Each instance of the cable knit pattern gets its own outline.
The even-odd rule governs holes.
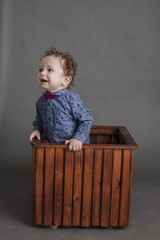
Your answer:
[[[36,118],[33,123],[34,129],[38,129],[42,135],[43,132],[44,137],[50,141],[48,142],[64,143],[66,139],[74,138],[79,139],[82,143],[89,144],[89,135],[91,128],[93,120],[92,114],[85,106],[82,100],[78,94],[70,92],[66,88],[59,91],[53,93],[59,96],[54,99],[45,99],[43,95],[39,98],[36,104]],[[47,90],[46,93],[50,93]]]

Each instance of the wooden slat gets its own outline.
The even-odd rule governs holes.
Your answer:
[[[126,144],[135,148],[135,149],[138,148],[138,145],[137,145],[132,137],[128,131],[125,127],[120,127],[118,130],[118,135],[123,139]]]
[[[115,145],[111,144],[84,144],[82,147],[82,149],[92,149],[90,148],[95,149],[114,149],[112,148],[117,149],[135,149],[139,147],[134,145],[120,144],[113,144]],[[66,149],[69,147],[63,144],[47,143],[35,143],[34,146],[38,148],[40,147],[43,148],[57,148]]]
[[[100,225],[103,227],[109,227],[110,223],[110,217],[111,199],[111,188],[112,176],[113,158],[113,150],[111,149],[105,149],[104,152],[103,168],[102,179],[102,193],[101,210],[101,221]]]
[[[90,143],[92,144],[96,144],[97,142],[97,135],[93,134],[90,134]]]
[[[113,163],[113,168],[112,183],[112,187],[111,204],[111,208],[110,225],[112,227],[117,227],[119,223],[119,207],[120,195],[120,191],[121,169],[121,159],[122,151],[120,150],[114,150]]]
[[[104,144],[111,144],[112,142],[111,143],[112,135],[104,135]]]
[[[113,126],[92,126],[91,133],[92,134],[105,134],[110,135],[111,134],[115,134],[115,132],[116,132],[118,127],[116,126],[111,127]]]
[[[106,135],[99,134],[101,135],[97,135],[97,144],[104,144],[104,136]]]
[[[73,174],[74,156],[74,152],[73,152],[66,150],[65,155],[65,164],[64,187],[64,191],[63,208],[63,226],[71,226],[72,224],[72,199],[73,181]]]
[[[43,225],[48,226],[52,225],[53,219],[53,188],[54,170],[54,163],[55,149],[53,148],[46,148],[45,151],[45,169],[44,186],[44,220]]]
[[[83,160],[83,150],[80,151],[76,152],[75,151],[74,175],[74,181],[73,198],[73,208],[72,225],[75,226],[80,226],[81,222],[81,201],[82,195],[81,197],[82,187],[82,178]]]
[[[129,201],[128,216],[128,226],[129,224],[130,217],[130,213],[131,199],[132,185],[133,171],[133,164],[134,154],[134,150],[132,150],[131,153],[130,168],[130,180],[129,195]]]
[[[63,191],[63,173],[64,155],[64,150],[60,148],[58,148],[56,149],[55,158],[55,180],[54,197],[54,214],[53,219],[54,225],[58,226],[62,225],[62,209]]]
[[[130,179],[130,164],[131,152],[128,150],[124,150],[123,152],[122,169],[122,177],[121,188],[120,211],[119,226],[122,227],[126,226],[128,222],[128,218],[129,204],[129,197]]]
[[[113,135],[113,144],[119,144],[119,140],[118,135]]]
[[[44,167],[43,169],[44,163],[44,149],[42,148],[37,148],[36,151],[36,166],[35,187],[35,224],[42,225],[43,221],[43,173]]]
[[[97,149],[95,150],[94,159],[94,165],[93,182],[93,187],[92,204],[92,226],[99,226],[100,222],[100,215],[101,197],[101,180],[102,170],[102,166],[103,150],[101,149]]]
[[[82,213],[81,226],[84,227],[89,227],[91,223],[91,208],[92,190],[92,181],[93,163],[93,156],[94,150],[92,149],[86,149],[85,152],[84,167],[83,184],[83,194],[82,199],[83,197],[82,206]]]
[[[34,146],[32,146],[32,221],[34,224],[35,220],[35,169],[36,157],[35,153],[36,155],[36,150]]]

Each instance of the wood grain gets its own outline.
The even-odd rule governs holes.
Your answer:
[[[42,225],[43,221],[43,176],[44,158],[44,148],[37,148],[36,151],[36,161],[35,178],[35,224]]]
[[[34,224],[35,220],[35,172],[36,156],[36,149],[33,145],[32,147],[32,221]]]
[[[45,151],[45,169],[44,186],[44,221],[43,225],[45,226],[49,226],[52,225],[53,221],[53,189],[54,181],[53,183],[54,175],[54,165],[55,149],[53,148],[46,148]]]
[[[72,200],[73,182],[73,175],[74,157],[74,152],[68,151],[68,149],[65,153],[65,165],[64,182],[64,189],[63,206],[63,226],[71,226],[72,224]]]
[[[99,226],[100,222],[100,217],[101,199],[101,183],[102,169],[103,151],[102,149],[97,149],[95,150],[94,159],[94,164],[93,181],[93,186],[92,203],[92,226]]]
[[[121,163],[122,151],[120,150],[114,150],[113,161],[113,165],[112,182],[111,200],[111,209],[110,222],[110,226],[113,227],[118,227],[119,221],[119,208],[120,196],[121,172]]]
[[[53,221],[55,226],[61,226],[62,224],[62,211],[63,193],[63,171],[64,157],[64,153],[63,149],[59,148],[56,149],[55,158],[55,179],[54,196],[54,212]]]
[[[127,225],[128,223],[128,217],[129,201],[129,197],[130,179],[130,164],[131,152],[128,150],[124,150],[123,153],[122,170],[122,179],[121,186],[120,207],[120,211],[119,226],[122,227]]]
[[[102,195],[101,212],[101,221],[100,225],[103,227],[109,227],[110,225],[110,218],[111,200],[111,189],[112,177],[113,159],[113,150],[107,149],[105,150],[104,151],[103,165],[102,180]]]
[[[129,225],[130,217],[130,213],[131,199],[132,185],[133,171],[133,166],[134,152],[135,151],[131,150],[131,154],[130,165],[130,178],[129,193],[129,200],[128,215],[128,224],[126,225]]]
[[[84,167],[83,184],[82,208],[82,213],[81,226],[84,227],[89,227],[91,224],[91,210],[92,192],[92,183],[93,165],[93,153],[94,153],[93,149],[87,149],[85,150]]]
[[[75,151],[74,175],[74,180],[73,197],[73,208],[72,225],[75,226],[80,226],[81,224],[81,210],[82,194],[82,178],[83,160],[83,150],[80,151],[76,152]]]

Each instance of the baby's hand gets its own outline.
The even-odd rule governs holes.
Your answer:
[[[65,141],[65,145],[69,144],[69,150],[72,151],[80,151],[82,147],[82,142],[74,138],[70,139]]]
[[[40,135],[40,131],[38,130],[34,130],[31,134],[29,138],[30,144],[31,142],[35,137],[39,140],[41,139]]]

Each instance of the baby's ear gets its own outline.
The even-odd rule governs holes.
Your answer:
[[[67,86],[68,86],[72,79],[72,77],[70,76],[66,76],[64,80],[64,85]]]

